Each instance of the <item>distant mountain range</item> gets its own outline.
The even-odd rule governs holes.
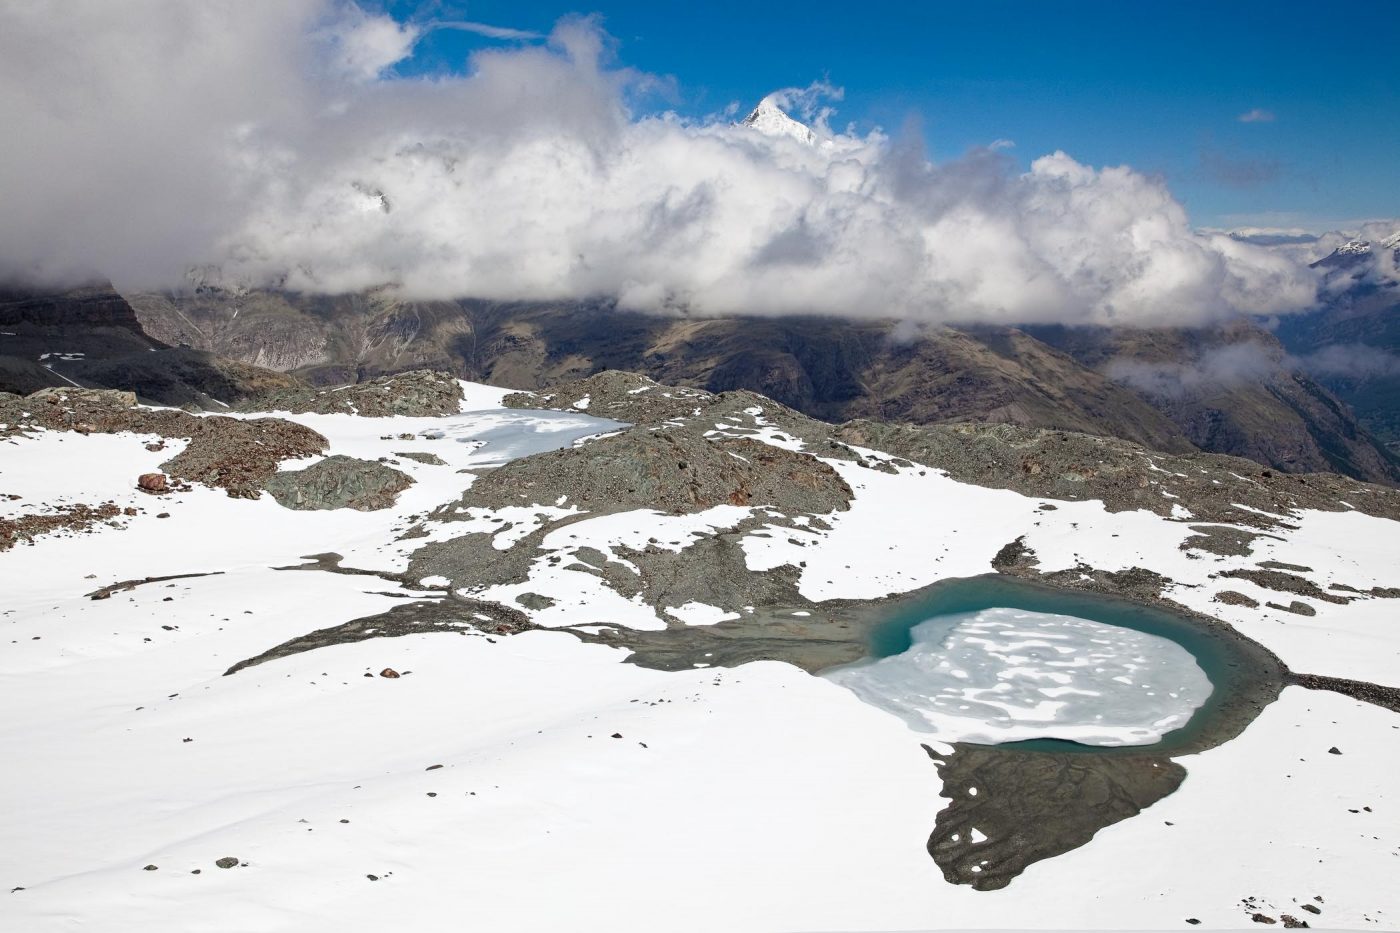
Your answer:
[[[1352,240],[1313,264],[1324,274],[1321,305],[1314,311],[1281,319],[1276,333],[1287,349],[1298,357],[1320,382],[1351,406],[1360,420],[1394,452],[1400,452],[1400,232],[1375,241]]]
[[[24,330],[24,337],[0,336],[0,389],[26,391],[63,382],[130,388],[152,401],[210,407],[302,381],[322,385],[358,382],[388,373],[427,368],[512,388],[535,389],[609,369],[643,372],[662,382],[715,390],[750,389],[830,422],[860,418],[900,422],[992,421],[1119,437],[1172,453],[1201,450],[1242,455],[1287,472],[1331,471],[1376,482],[1400,483],[1400,460],[1369,433],[1331,390],[1303,371],[1271,332],[1243,322],[1213,329],[911,328],[899,322],[809,317],[684,317],[634,313],[603,303],[412,302],[378,292],[333,297],[201,286],[186,292],[121,295],[104,288],[0,302],[0,331]]]

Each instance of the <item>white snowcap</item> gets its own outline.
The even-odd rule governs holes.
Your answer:
[[[753,111],[742,121],[742,125],[750,127],[768,136],[789,137],[808,145],[815,145],[817,136],[810,127],[792,118],[779,107],[774,99],[774,95],[769,95],[763,99]]]

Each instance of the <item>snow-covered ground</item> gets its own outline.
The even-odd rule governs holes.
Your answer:
[[[122,527],[52,535],[0,555],[0,930],[206,931],[417,930],[846,930],[1046,927],[1163,928],[1250,926],[1246,896],[1275,917],[1316,903],[1315,927],[1386,929],[1400,925],[1400,715],[1338,695],[1290,687],[1233,742],[1181,760],[1190,773],[1180,790],[1066,855],[1035,864],[1003,891],[980,892],[946,883],[924,847],[943,800],[937,772],[906,722],[835,683],[774,661],[665,674],[622,663],[625,653],[545,630],[508,637],[442,632],[328,646],[221,676],[230,665],[298,635],[398,606],[410,590],[374,577],[278,570],[314,553],[340,552],[345,566],[402,572],[413,548],[468,530],[428,526],[428,537],[394,540],[410,519],[458,497],[478,469],[519,451],[519,436],[588,429],[587,414],[500,412],[500,391],[473,386],[464,414],[443,420],[292,415],[330,438],[331,452],[373,459],[402,452],[436,453],[447,466],[397,458],[415,482],[389,511],[296,512],[201,487],[153,500],[131,486],[174,451],[147,452],[144,437],[46,433],[0,446],[0,501],[0,515],[59,500],[141,507]],[[987,571],[998,548],[1022,534],[1045,568],[1146,566],[1179,581],[1169,596],[1227,620],[1302,671],[1396,683],[1400,667],[1395,600],[1316,603],[1315,618],[1212,603],[1219,588],[1277,600],[1245,580],[1210,580],[1210,574],[1270,558],[1312,567],[1320,585],[1400,586],[1400,526],[1355,513],[1306,513],[1247,558],[1192,558],[1178,548],[1188,526],[1143,512],[1108,514],[1098,502],[1054,503],[957,483],[934,471],[904,468],[891,475],[831,460],[857,493],[852,510],[825,517],[830,526],[745,539],[751,569],[803,562],[801,592],[813,598],[872,597]],[[677,549],[759,511],[758,504],[674,518],[639,511],[584,520],[550,534],[545,547],[613,549],[645,535]],[[528,590],[561,599],[530,614],[543,625],[606,621],[658,628],[665,620],[587,574],[536,561]],[[185,573],[215,574],[148,584],[94,602],[83,595],[113,581]],[[685,624],[713,624],[720,609],[697,602],[665,611]],[[575,506],[554,502],[532,510],[541,521]]]

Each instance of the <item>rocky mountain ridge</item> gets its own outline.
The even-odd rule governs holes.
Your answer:
[[[331,297],[208,288],[189,293],[130,297],[145,329],[167,343],[185,344],[244,362],[275,367],[318,385],[344,384],[411,369],[429,368],[504,387],[535,390],[609,369],[643,372],[659,381],[716,391],[750,389],[825,421],[867,419],[921,423],[983,421],[1115,436],[1167,451],[1205,450],[1245,456],[1288,472],[1335,471],[1379,482],[1400,482],[1400,458],[1382,448],[1327,387],[1295,368],[1270,332],[1243,322],[1222,328],[1135,330],[986,327],[911,327],[892,320],[815,317],[694,317],[632,313],[606,302],[506,303],[475,300],[414,302],[383,291]],[[1247,354],[1244,367],[1229,354]]]

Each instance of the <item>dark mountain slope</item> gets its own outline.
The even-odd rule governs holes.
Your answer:
[[[1245,456],[1286,471],[1335,470],[1372,481],[1393,482],[1400,476],[1395,464],[1328,389],[1293,369],[1273,337],[1257,329],[1098,331],[1092,329],[908,328],[891,321],[804,317],[691,318],[622,311],[606,303],[411,302],[382,293],[329,297],[206,289],[185,295],[133,296],[133,303],[150,333],[246,361],[275,366],[320,384],[361,380],[423,366],[510,388],[535,389],[609,369],[643,372],[659,381],[713,390],[748,389],[830,422],[858,418],[919,423],[987,421],[1115,436],[1167,451],[1207,450]],[[1232,384],[1191,381],[1188,371],[1217,364],[1217,355],[1237,343],[1253,362],[1246,378]],[[1162,388],[1173,365],[1186,374],[1189,391]],[[1152,380],[1127,378],[1134,366],[1160,370]]]
[[[13,288],[0,290],[0,391],[27,393],[46,387],[72,385],[93,388],[117,388],[135,391],[143,401],[168,405],[214,407],[300,382],[294,377],[238,361],[223,360],[202,349],[170,347],[146,334],[132,306],[110,286],[97,285],[49,294]]]

